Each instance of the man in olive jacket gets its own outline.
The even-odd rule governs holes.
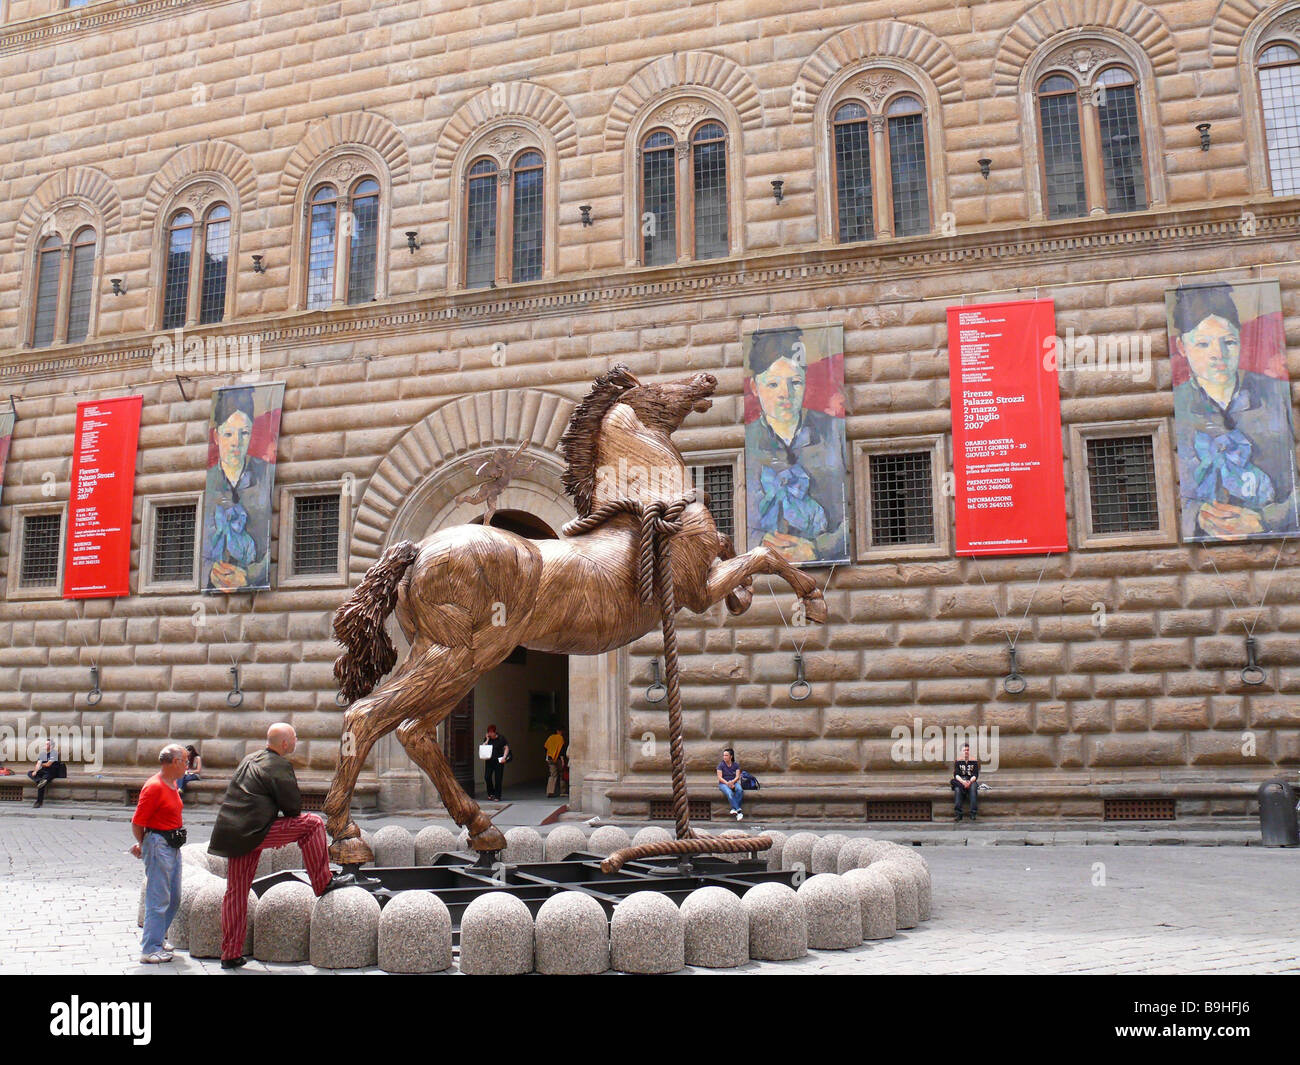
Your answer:
[[[238,968],[247,962],[242,954],[246,931],[247,899],[262,850],[298,843],[314,890],[318,897],[329,890],[352,882],[353,878],[332,876],[329,866],[324,821],[316,814],[302,814],[302,802],[294,770],[288,758],[296,746],[296,732],[290,724],[276,723],[268,730],[266,747],[244,758],[233,774],[219,811],[208,847],[209,853],[228,858],[227,887],[222,906],[222,968]]]

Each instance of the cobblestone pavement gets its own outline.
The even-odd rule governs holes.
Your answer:
[[[933,876],[933,918],[920,928],[847,952],[813,952],[800,962],[751,964],[730,973],[1161,973],[1258,973],[1300,971],[1300,909],[1295,902],[1300,851],[1238,846],[928,846],[923,849]],[[140,933],[135,921],[142,865],[126,851],[131,841],[127,820],[75,819],[5,810],[0,821],[0,973],[133,973],[158,977],[197,972],[221,973],[217,960],[195,960],[180,951],[170,966],[137,965]],[[242,973],[318,971],[310,967],[250,963]],[[196,823],[190,838],[204,842],[211,828]],[[409,818],[393,818],[368,824],[413,823]]]

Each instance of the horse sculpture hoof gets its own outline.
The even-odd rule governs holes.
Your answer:
[[[372,850],[361,837],[357,836],[345,839],[335,840],[329,848],[329,856],[332,861],[340,865],[360,865],[374,862],[374,855]]]
[[[828,614],[826,603],[820,592],[801,601],[804,607],[804,615],[808,623],[817,624],[822,624],[826,622]]]
[[[725,597],[725,603],[727,611],[733,616],[742,614],[751,606],[753,595],[752,591],[746,587],[740,587]]]
[[[497,851],[504,850],[507,846],[507,842],[504,836],[496,826],[492,825],[477,835],[471,836],[469,842],[474,851]]]

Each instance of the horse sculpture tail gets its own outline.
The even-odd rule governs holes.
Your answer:
[[[369,693],[394,666],[397,655],[385,628],[385,621],[395,608],[399,584],[419,553],[419,546],[411,541],[402,541],[389,547],[378,561],[369,568],[356,590],[334,613],[332,626],[335,639],[346,648],[335,660],[333,669],[341,694],[350,703]]]

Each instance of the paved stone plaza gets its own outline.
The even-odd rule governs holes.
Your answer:
[[[1241,845],[1251,836],[1242,830],[1234,846],[1226,835],[1213,838],[1224,845],[1105,845],[1101,826],[1074,842],[1051,844],[1053,830],[1027,834],[1048,844],[1028,847],[1017,842],[1026,834],[982,825],[965,846],[942,842],[958,838],[950,831],[927,833],[924,851],[933,875],[933,918],[919,928],[848,952],[814,951],[796,963],[751,963],[730,973],[1263,973],[1300,971],[1300,909],[1294,905],[1298,852]],[[0,973],[58,973],[171,975],[200,972],[220,974],[219,963],[178,953],[172,965],[138,966],[139,934],[135,919],[142,866],[126,852],[131,839],[127,811],[88,811],[83,806],[71,817],[50,811],[7,810],[0,814],[0,891],[5,915],[0,930]],[[319,971],[307,966],[251,963],[239,974]],[[1195,837],[1195,831],[1167,832],[1150,837],[1173,843]],[[372,831],[386,823],[427,824],[412,818],[385,818],[365,825]],[[211,817],[192,826],[191,839],[206,840]],[[1113,834],[1118,843],[1137,843],[1140,836],[1120,830]],[[872,833],[898,837],[897,830]]]

